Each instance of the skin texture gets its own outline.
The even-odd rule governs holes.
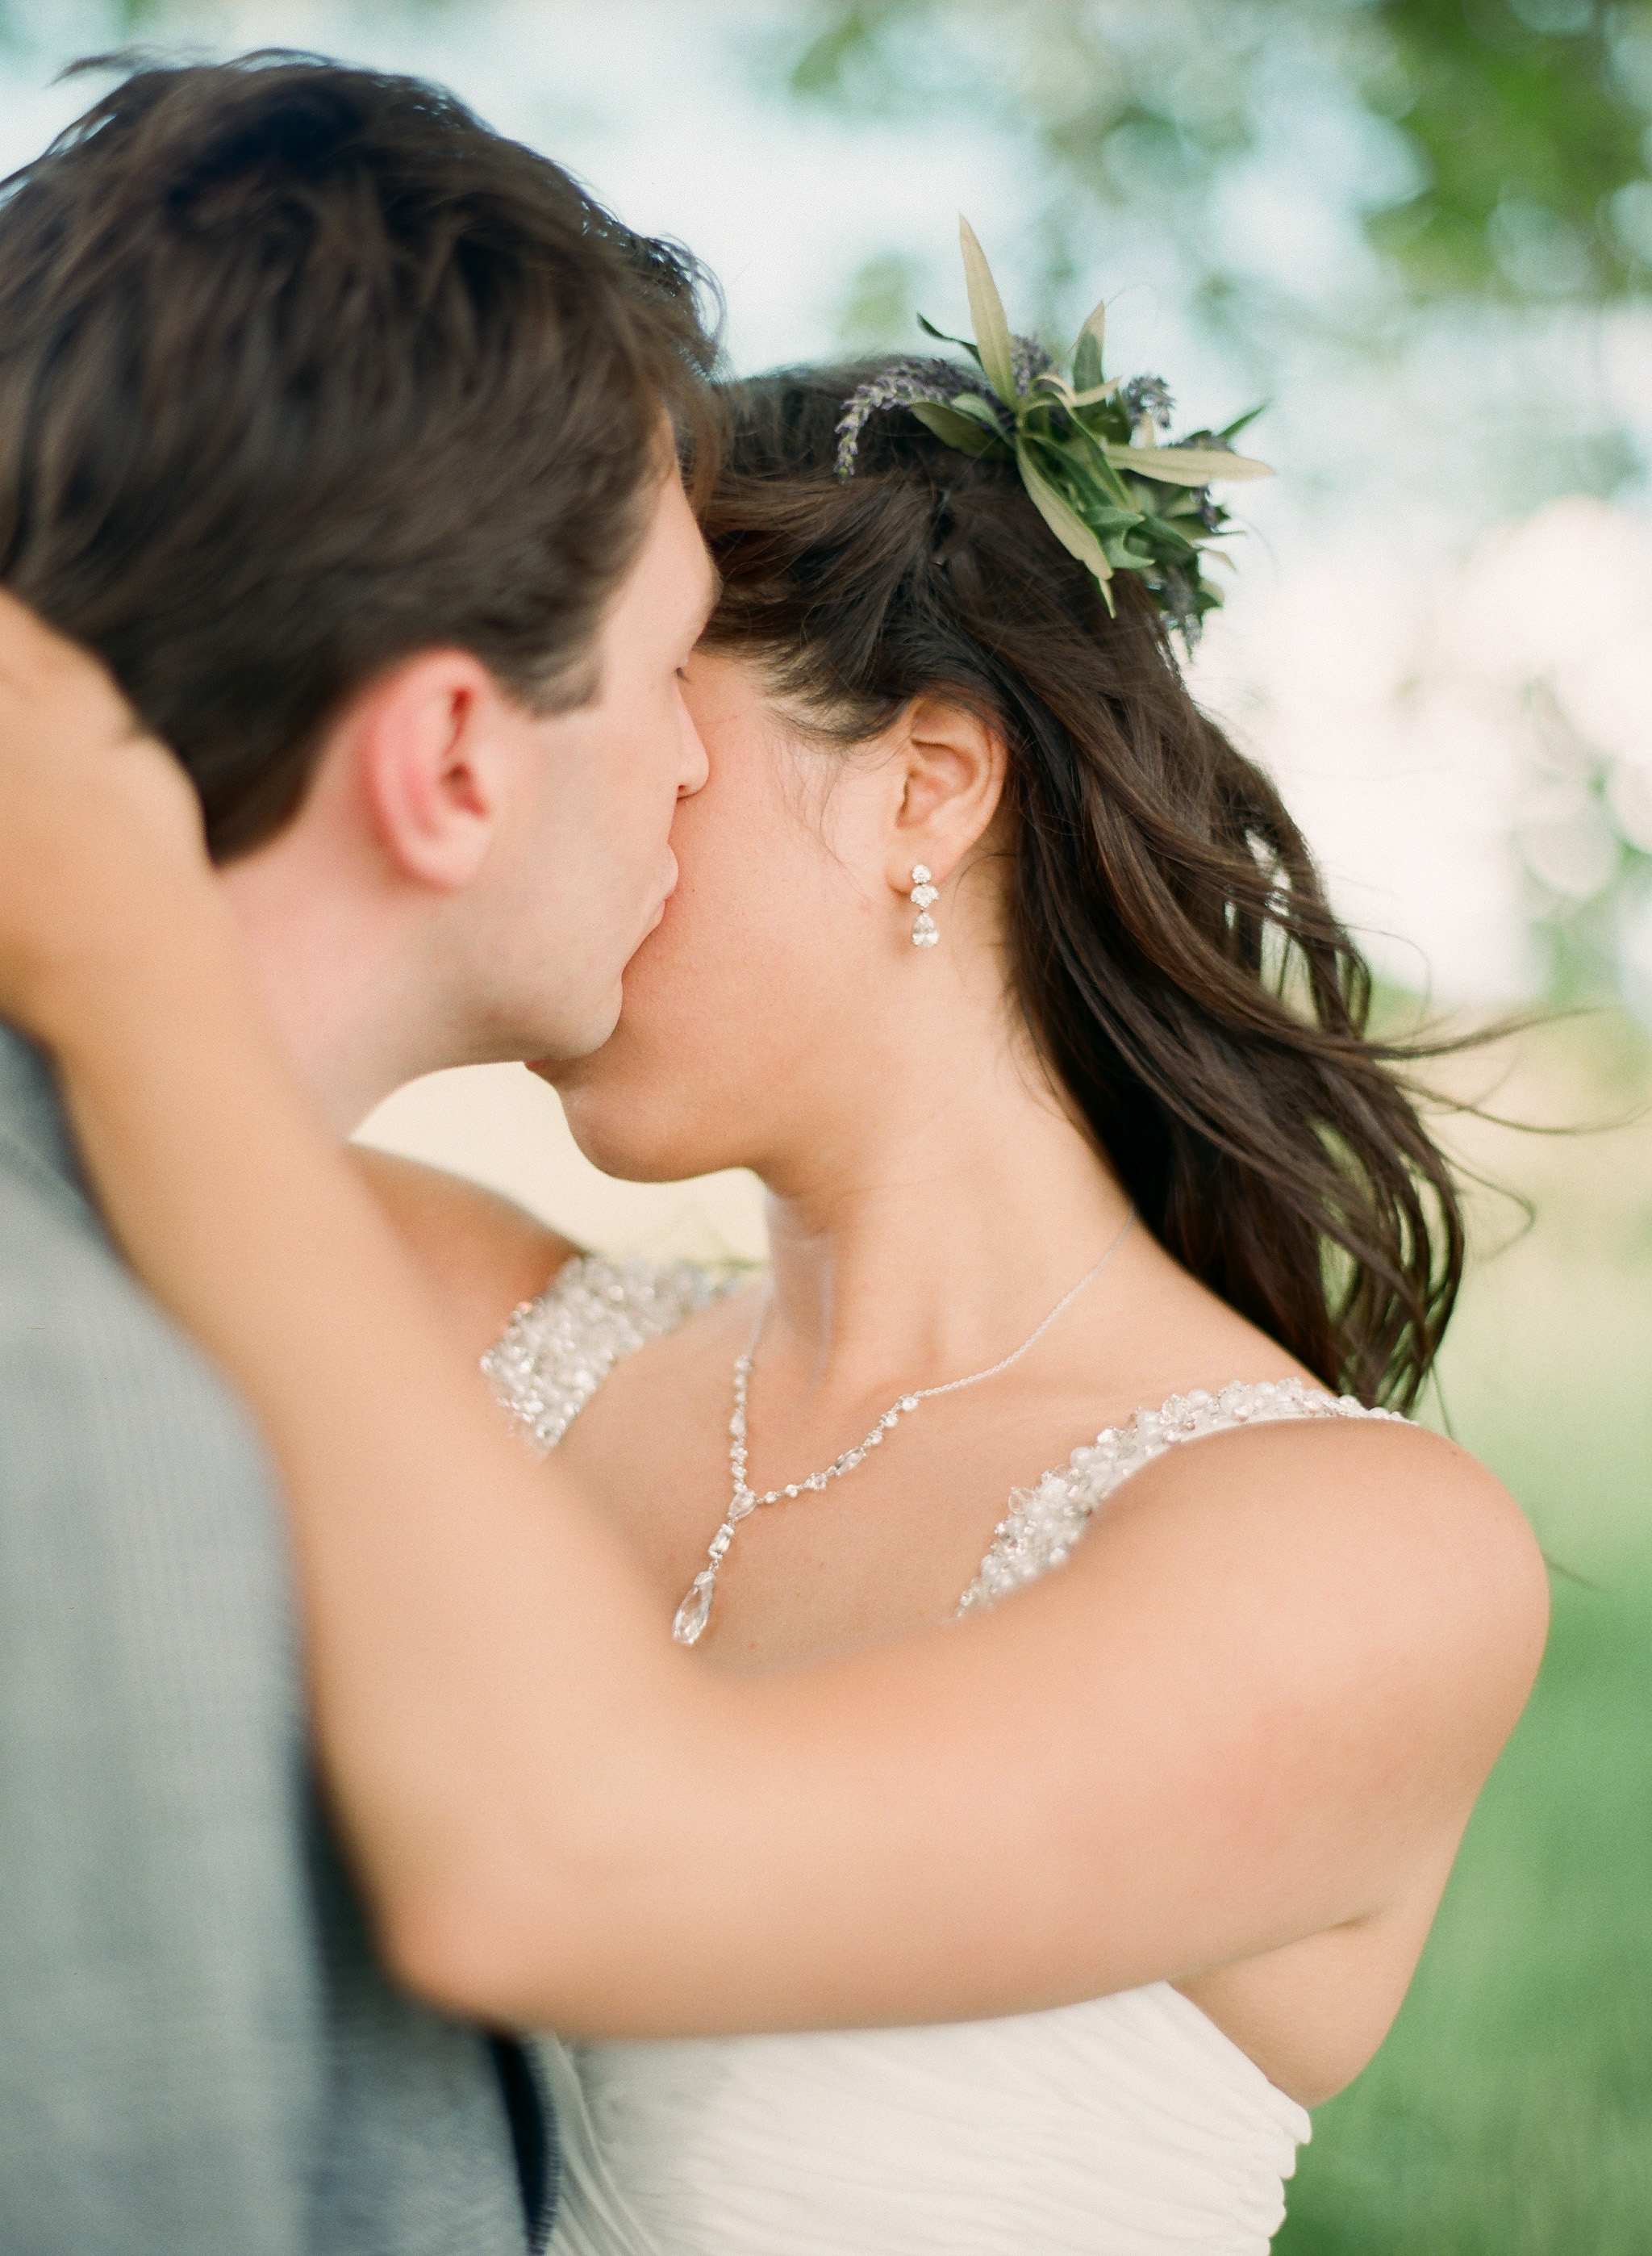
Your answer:
[[[678,800],[704,782],[705,756],[683,699],[683,668],[710,607],[712,572],[675,469],[661,483],[644,545],[598,631],[594,694],[571,710],[539,715],[502,692],[481,664],[462,650],[420,652],[360,689],[334,722],[301,812],[274,840],[228,866],[222,879],[281,1036],[337,1128],[346,1131],[405,1079],[444,1066],[590,1049],[607,1039],[618,1016],[622,968],[677,882],[668,835]]]
[[[443,2004],[495,2020],[629,2034],[951,2018],[1050,2006],[1161,1978],[1178,1981],[1298,2097],[1323,2097],[1367,2056],[1397,2001],[1472,1802],[1530,1686],[1547,1612],[1541,1561],[1514,1506],[1484,1471],[1436,1436],[1378,1423],[1264,1428],[1179,1449],[1137,1477],[1059,1572],[962,1627],[945,1620],[1015,1482],[1170,1387],[1287,1373],[1290,1361],[1193,1285],[1140,1232],[1005,1391],[936,1403],[818,1512],[762,1515],[742,1533],[709,1649],[685,1655],[665,1635],[680,1569],[721,1510],[728,1362],[750,1311],[724,1308],[624,1366],[549,1463],[530,1462],[476,1384],[474,1277],[464,1352],[267,1031],[232,906],[204,867],[174,779],[61,647],[0,606],[0,1007],[54,1047],[89,1168],[136,1267],[235,1375],[266,1428],[289,1494],[320,1759],[385,1949],[405,1979]],[[923,704],[845,769],[819,773],[746,680],[711,673],[692,695],[717,751],[712,784],[678,810],[683,886],[627,981],[619,1032],[591,1064],[553,1069],[587,1150],[639,1174],[752,1160],[774,1194],[777,1298],[753,1383],[754,1477],[770,1483],[826,1460],[902,1386],[955,1376],[1004,1353],[1108,1240],[1122,1214],[1117,1186],[1018,1050],[1002,1011],[991,857],[1001,751],[965,716]],[[911,950],[905,892],[918,860],[941,881],[939,949]]]
[[[447,1172],[362,1146],[353,1150],[350,1157],[422,1271],[435,1287],[444,1318],[459,1341],[474,1344],[478,1356],[497,1336],[510,1310],[538,1295],[551,1277],[581,1249],[508,1199]]]
[[[1016,1343],[1116,1235],[1128,1209],[1114,1180],[1018,1037],[1002,986],[1001,746],[972,715],[940,701],[910,710],[888,740],[845,758],[789,722],[756,673],[729,658],[697,656],[688,697],[712,763],[706,786],[680,807],[673,833],[681,879],[664,920],[629,966],[620,1026],[599,1052],[546,1068],[587,1153],[613,1173],[664,1180],[743,1165],[769,1185],[774,1288],[751,1388],[752,1479],[761,1491],[826,1463],[874,1421],[896,1392],[988,1365]],[[998,1381],[923,1408],[840,1487],[763,1512],[739,1531],[703,1651],[729,1667],[758,1669],[947,1622],[980,1563],[1009,1493],[1139,1406],[1236,1377],[1316,1379],[1137,1232],[1032,1355]],[[621,1529],[668,1621],[727,1506],[729,1376],[768,1295],[756,1287],[620,1364],[563,1441],[561,1459]],[[1182,1985],[1296,2097],[1321,2098],[1364,2063],[1399,2004],[1450,1864],[1445,1844],[1381,1911]],[[473,1349],[487,1346],[536,1266],[548,1278],[565,1250],[522,1218],[443,1198],[439,1176],[418,1169],[379,1185]],[[910,865],[921,861],[940,879],[942,945],[919,952],[909,941]],[[1198,1469],[1197,1493],[1222,1507],[1226,1453],[1212,1449]],[[1340,1429],[1283,1459],[1355,1459]],[[501,1271],[489,1302],[489,1244]]]

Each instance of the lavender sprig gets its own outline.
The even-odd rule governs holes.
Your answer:
[[[1143,375],[1132,378],[1124,385],[1121,398],[1133,427],[1149,419],[1161,429],[1169,428],[1173,410],[1173,398],[1163,378],[1152,375]]]
[[[897,362],[859,386],[844,403],[844,411],[836,427],[839,441],[835,472],[841,480],[853,476],[861,434],[868,420],[875,412],[919,401],[946,405],[963,389],[976,390],[963,370],[945,360],[910,360]]]
[[[1017,395],[1024,395],[1037,377],[1053,370],[1057,365],[1053,356],[1037,340],[1013,334],[1010,340],[1012,373]]]
[[[1170,432],[1174,400],[1163,377],[1142,374],[1121,387],[1101,380],[1102,307],[1096,307],[1080,332],[1070,382],[1037,340],[1011,332],[986,257],[967,222],[960,222],[974,339],[953,338],[918,317],[927,335],[962,348],[974,364],[903,357],[877,371],[845,401],[837,427],[836,474],[846,480],[854,472],[861,435],[873,413],[901,405],[912,409],[935,438],[967,457],[1014,458],[1030,497],[1054,536],[1089,572],[1109,613],[1114,610],[1111,582],[1120,571],[1141,575],[1164,619],[1192,650],[1206,613],[1220,603],[1222,591],[1202,575],[1201,544],[1233,528],[1228,511],[1212,491],[1212,483],[1270,475],[1267,465],[1237,454],[1230,438],[1251,419],[1243,417],[1225,434],[1202,430],[1166,446],[1154,434]]]
[[[1192,658],[1202,634],[1203,620],[1193,582],[1183,570],[1171,568],[1162,575],[1158,594],[1158,606],[1174,630],[1181,635],[1187,655]]]

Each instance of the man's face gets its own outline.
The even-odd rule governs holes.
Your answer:
[[[486,922],[489,955],[477,964],[480,1006],[491,1023],[486,1046],[490,1054],[580,1056],[605,1042],[619,1017],[622,972],[640,942],[657,925],[678,875],[668,838],[678,799],[699,790],[706,778],[706,758],[683,696],[683,673],[713,605],[715,576],[676,469],[663,480],[641,552],[608,609],[597,639],[594,694],[581,706],[545,717],[522,713],[519,724],[538,740],[531,768],[537,787],[491,857]]]

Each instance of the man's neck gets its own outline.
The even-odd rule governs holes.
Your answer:
[[[404,1082],[447,1062],[430,1022],[432,1015],[408,973],[404,923],[371,888],[310,866],[313,857],[289,850],[285,839],[225,867],[221,876],[244,940],[251,969],[283,1047],[303,1084],[341,1138],[351,1132],[375,1106]]]

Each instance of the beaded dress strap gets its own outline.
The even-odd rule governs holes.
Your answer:
[[[638,1258],[616,1261],[587,1256],[568,1262],[538,1298],[517,1307],[499,1341],[482,1357],[482,1368],[500,1403],[528,1430],[542,1454],[554,1448],[618,1360],[677,1326],[746,1280],[744,1273],[715,1271],[685,1262],[663,1266]]]
[[[1063,1562],[1093,1513],[1131,1474],[1172,1447],[1206,1435],[1252,1424],[1333,1417],[1404,1421],[1396,1412],[1368,1407],[1350,1395],[1338,1396],[1294,1379],[1233,1383],[1215,1396],[1202,1389],[1171,1397],[1156,1410],[1140,1409],[1123,1425],[1104,1430],[1094,1442],[1076,1449],[1065,1467],[1045,1472],[1034,1487],[1012,1491],[1009,1507],[977,1576],[957,1608],[960,1617],[989,1604]]]

